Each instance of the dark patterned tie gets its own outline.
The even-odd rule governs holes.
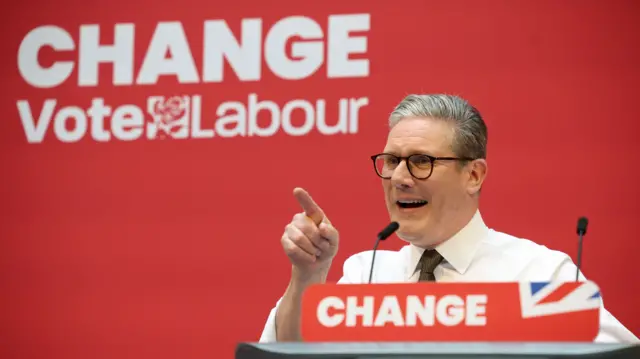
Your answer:
[[[435,276],[433,272],[443,259],[443,257],[435,250],[425,250],[419,262],[420,270],[420,274],[419,281],[435,281]]]

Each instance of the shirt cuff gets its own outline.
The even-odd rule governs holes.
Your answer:
[[[259,340],[259,343],[272,343],[277,342],[276,321],[276,313],[282,299],[281,297],[277,302],[274,308],[272,308],[270,312],[264,327],[263,331]]]

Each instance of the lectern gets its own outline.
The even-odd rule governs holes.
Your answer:
[[[306,288],[302,303],[301,333],[304,343],[242,343],[236,349],[236,359],[287,359],[308,358],[312,359],[423,358],[441,359],[488,358],[508,359],[515,358],[541,359],[564,358],[607,359],[640,359],[640,345],[593,344],[599,332],[599,319],[601,300],[599,288],[592,281],[561,283],[452,283],[342,284],[323,284]]]
[[[455,359],[478,358],[515,359],[519,358],[532,359],[580,358],[589,359],[640,359],[640,346],[617,344],[567,343],[406,343],[395,342],[393,343],[271,343],[267,344],[243,343],[237,346],[235,359],[372,359],[376,358],[395,359],[423,358],[434,359]]]

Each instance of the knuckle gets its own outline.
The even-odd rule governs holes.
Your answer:
[[[291,243],[289,244],[288,245],[286,251],[289,256],[295,255],[297,247],[293,244]]]
[[[292,252],[292,256],[293,256],[299,261],[303,261],[308,259],[308,256],[306,252],[300,248],[298,247],[296,247]]]
[[[290,223],[286,225],[284,231],[284,236],[288,236],[292,231],[292,227],[293,227],[291,223]]]
[[[328,241],[324,240],[318,244],[319,247],[323,252],[328,250],[329,248],[330,250],[330,245]]]
[[[303,243],[305,238],[303,234],[299,233],[296,233],[292,235],[291,234],[290,238],[292,242],[298,245],[302,244]]]
[[[307,235],[309,235],[313,233],[313,226],[312,226],[307,222],[302,222],[300,223],[296,223],[295,226],[298,230],[298,231]]]
[[[313,230],[310,237],[314,243],[318,245],[324,242],[323,237],[320,231],[318,230]]]
[[[293,247],[292,244],[291,240],[287,236],[283,236],[281,240],[282,245],[285,250],[285,251],[289,251]]]
[[[329,238],[333,238],[337,237],[338,233],[336,229],[332,227],[328,226],[322,229],[322,235],[325,237]]]
[[[298,253],[296,253],[293,258],[297,263],[302,263],[300,264],[307,262],[307,258],[303,255]]]

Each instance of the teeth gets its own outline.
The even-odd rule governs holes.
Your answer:
[[[405,204],[411,204],[426,203],[426,201],[422,200],[400,200],[397,202]]]

